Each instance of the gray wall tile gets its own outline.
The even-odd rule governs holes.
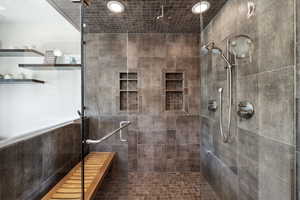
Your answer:
[[[245,76],[240,79],[237,80],[237,103],[238,103],[242,101],[247,101],[251,103],[254,107],[255,111],[255,115],[250,119],[247,120],[239,118],[238,123],[238,127],[247,130],[254,132],[257,132],[259,129],[259,115],[256,113],[259,113],[258,100],[259,98],[258,93],[259,95],[258,83],[258,79],[256,74],[253,75]]]
[[[247,18],[248,1],[233,0],[227,2],[221,10],[200,35],[202,45],[213,41],[226,52],[226,41],[236,35],[248,35],[252,40],[255,48],[250,58],[238,59],[233,68],[233,105],[232,132],[235,136],[235,140],[229,144],[223,144],[219,130],[219,111],[211,112],[207,110],[208,100],[218,100],[217,88],[222,87],[224,91],[224,128],[227,121],[228,106],[226,82],[226,72],[224,68],[224,62],[217,56],[208,54],[200,56],[201,76],[201,154],[201,169],[221,199],[255,200],[272,199],[292,199],[294,188],[295,141],[294,132],[294,104],[295,100],[294,93],[294,79],[295,59],[294,50],[295,46],[294,29],[295,5],[293,0],[289,0],[282,2],[274,0],[255,0],[256,12],[252,18]],[[255,114],[250,120],[242,120],[237,117],[236,112],[237,106],[240,101],[249,101],[254,105]]]
[[[260,72],[280,68],[286,66],[293,65],[294,59],[294,5],[292,0],[288,0],[283,3],[278,2],[271,4],[267,1],[262,1],[257,5],[258,9],[258,13],[257,17],[258,27],[258,58],[259,70]],[[262,7],[268,5],[265,9]]]
[[[293,94],[294,89],[293,74],[293,67],[289,67],[276,71],[263,73],[258,75],[258,83],[259,87],[258,104],[259,132],[263,136],[269,137],[278,141],[293,145],[294,144],[293,137],[293,128],[294,98]]]
[[[42,134],[28,139],[17,142],[9,146],[4,147],[0,149],[0,174],[1,178],[0,183],[0,199],[39,199],[73,167],[80,161],[80,124],[71,124]]]
[[[153,34],[131,33],[129,34],[87,34],[87,52],[86,93],[87,115],[90,119],[90,137],[98,138],[118,127],[121,120],[129,120],[133,123],[124,135],[128,135],[128,153],[117,156],[120,160],[126,160],[123,156],[127,158],[128,170],[133,171],[200,171],[199,153],[197,149],[200,142],[200,130],[199,121],[200,99],[199,38],[198,34]],[[174,72],[179,71],[185,73],[185,112],[165,112],[164,97],[164,72]],[[119,80],[118,73],[127,70],[136,71],[138,75],[139,111],[130,113],[118,111],[119,91],[118,85]],[[105,144],[92,146],[90,150],[101,151],[116,151],[114,145],[120,145],[118,136],[108,139]],[[186,151],[178,146],[186,144]],[[93,52],[96,48],[98,53]]]

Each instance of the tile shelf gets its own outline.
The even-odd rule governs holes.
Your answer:
[[[43,81],[35,79],[0,79],[0,84],[27,84],[34,83],[43,84],[46,82],[44,81]]]
[[[183,79],[167,79],[166,77],[166,81],[183,81]]]
[[[36,50],[32,49],[0,49],[0,57],[43,57],[44,55],[44,54]]]
[[[138,90],[129,90],[121,89],[120,92],[138,92]]]
[[[19,67],[27,69],[36,70],[79,70],[81,68],[81,64],[19,64]]]
[[[173,89],[175,90],[164,90],[167,92],[183,92],[183,90],[177,89],[179,90]]]

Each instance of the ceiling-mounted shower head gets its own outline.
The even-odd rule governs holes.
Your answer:
[[[160,15],[154,18],[159,22],[165,24],[169,25],[167,24],[171,23],[168,21],[172,19],[172,17],[170,16],[165,16],[165,6],[163,5],[161,5],[161,15]]]
[[[164,7],[165,6],[161,5],[161,15],[157,16],[156,19],[158,20],[164,17]]]

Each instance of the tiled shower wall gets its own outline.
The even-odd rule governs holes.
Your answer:
[[[296,195],[296,199],[299,200],[300,198],[300,136],[300,87],[300,11],[299,13],[300,7],[300,2],[299,0],[295,0],[296,4],[296,53],[296,157],[297,165],[296,182],[297,186]]]
[[[225,92],[224,105],[227,105],[227,96],[225,63],[217,56],[213,55],[201,56],[201,132],[202,136],[201,159],[203,173],[219,195],[222,200],[284,200],[294,199],[294,175],[295,171],[294,164],[295,141],[294,136],[294,109],[295,105],[294,90],[294,71],[295,67],[294,58],[295,39],[294,34],[294,0],[281,1],[271,0],[252,0],[256,5],[255,15],[249,18],[247,16],[248,1],[236,0],[229,0],[222,9],[201,34],[202,44],[213,41],[225,51],[227,38],[243,34],[250,36],[254,43],[254,50],[252,54],[252,61],[248,58],[238,60],[233,69],[233,117],[231,130],[235,137],[231,143],[223,144],[219,130],[219,111],[211,112],[207,110],[208,100],[218,100],[218,88],[223,87]],[[255,111],[254,117],[248,120],[242,120],[236,115],[237,104],[241,101],[249,101],[254,105]],[[224,107],[224,128],[227,121],[228,107]]]
[[[66,173],[80,161],[81,145],[80,128],[80,124],[76,123],[74,123],[58,128],[54,129],[33,137],[13,143],[4,147],[0,147],[0,200],[36,200],[41,199],[43,195],[49,191]]]
[[[86,38],[87,45],[86,52],[87,57],[86,62],[86,94],[87,114],[90,119],[90,137],[99,138],[119,127],[119,121],[128,120],[132,122],[126,134],[129,143],[121,143],[118,135],[101,144],[92,146],[90,150],[105,151],[113,151],[118,152],[117,167],[121,172],[134,171],[172,172],[177,171],[200,171],[200,160],[199,156],[200,144],[199,136],[200,84],[199,55],[199,35],[195,34],[119,34],[87,33]],[[184,109],[180,111],[165,111],[164,72],[183,72],[185,77],[184,84]],[[119,72],[138,72],[138,111],[120,111]]]

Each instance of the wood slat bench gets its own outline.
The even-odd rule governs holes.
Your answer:
[[[107,152],[90,152],[85,158],[85,171],[84,175],[85,175],[84,181],[85,185],[85,200],[89,200],[94,198],[98,188],[101,184],[110,167],[115,156],[115,153]],[[41,199],[43,200],[80,200],[81,196],[81,161],[58,183]]]

